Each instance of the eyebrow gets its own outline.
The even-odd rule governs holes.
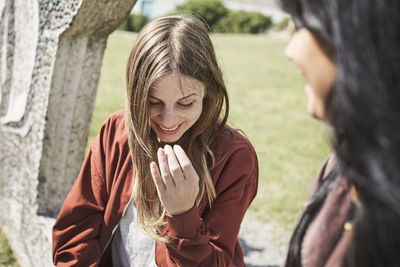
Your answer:
[[[198,95],[196,93],[192,93],[179,99],[177,100],[183,100],[188,98],[194,95]],[[156,97],[150,95],[148,96],[157,100],[162,101],[162,100]]]

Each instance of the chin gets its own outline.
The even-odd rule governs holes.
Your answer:
[[[311,107],[312,108],[308,108],[308,111],[309,115],[315,119],[323,121],[325,116],[324,116],[323,112],[321,112],[316,109]]]
[[[180,139],[177,140],[173,139],[159,139],[160,144],[161,143],[167,144],[171,144],[178,143],[176,142]]]
[[[180,140],[181,136],[175,137],[161,137],[157,136],[159,140],[160,143],[169,143],[169,144],[178,142]]]

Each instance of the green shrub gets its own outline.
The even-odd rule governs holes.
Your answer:
[[[128,25],[128,21],[126,18],[118,28],[120,30],[127,31]]]
[[[216,31],[225,33],[229,32],[236,33],[259,33],[267,31],[271,27],[272,23],[272,19],[268,16],[263,15],[257,12],[237,11],[230,11],[227,16],[220,20],[218,24],[214,27]]]
[[[179,13],[185,13],[189,12],[202,18],[208,25],[212,29],[214,29],[215,25],[224,17],[228,14],[228,9],[226,8],[221,0],[190,0],[178,6],[177,5],[176,10]]]
[[[123,30],[135,32],[139,32],[150,20],[148,17],[142,14],[130,14],[125,20],[119,27],[120,30]]]
[[[274,30],[278,31],[282,31],[287,29],[288,26],[290,21],[291,21],[291,18],[289,17],[287,17],[281,20],[281,21],[274,24],[273,26]]]
[[[138,32],[151,20],[146,16],[142,14],[132,14],[129,16],[130,18],[131,31]]]

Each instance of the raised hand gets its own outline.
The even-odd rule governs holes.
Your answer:
[[[155,183],[160,200],[163,206],[170,215],[178,215],[187,211],[193,207],[199,191],[199,178],[191,162],[182,148],[178,145],[174,145],[173,149],[168,144],[163,148],[159,148],[157,153],[159,165],[159,169],[154,161],[150,164],[150,168],[153,179]]]

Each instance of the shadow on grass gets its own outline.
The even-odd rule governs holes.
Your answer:
[[[243,239],[239,237],[239,241],[242,247],[243,252],[244,256],[246,256],[252,252],[256,252],[260,253],[265,250],[264,249],[251,246]],[[267,263],[265,264],[260,265],[246,264],[246,267],[280,267],[277,265],[270,265]]]

